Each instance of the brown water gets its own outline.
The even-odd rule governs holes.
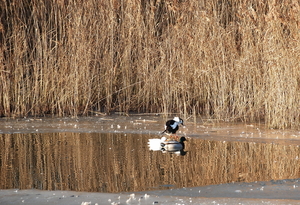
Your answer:
[[[242,141],[231,141],[208,139],[201,139],[204,137],[188,137],[185,148],[186,156],[178,156],[174,154],[150,151],[147,144],[149,138],[160,138],[161,136],[151,134],[119,133],[84,133],[63,132],[59,133],[52,133],[0,134],[0,189],[9,189],[13,188],[26,189],[33,188],[47,190],[69,190],[99,192],[127,192],[188,187],[234,182],[248,182],[300,178],[300,165],[299,160],[300,150],[297,141],[280,141],[264,142]]]

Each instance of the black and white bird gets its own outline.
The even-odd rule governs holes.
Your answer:
[[[179,124],[182,124],[184,127],[183,121],[182,119],[178,117],[174,117],[173,120],[169,120],[166,122],[165,129],[161,134],[167,133],[168,134],[176,134],[176,133],[179,128]]]

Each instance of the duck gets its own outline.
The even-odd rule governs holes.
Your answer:
[[[182,119],[178,117],[174,117],[172,120],[168,120],[165,125],[165,129],[161,134],[167,133],[165,134],[176,134],[176,133],[179,128],[179,124],[183,124],[181,125],[184,126],[183,121]]]
[[[161,148],[163,151],[174,152],[180,151],[184,149],[185,148],[184,141],[186,141],[186,139],[184,136],[180,138],[179,141],[175,140],[166,140],[162,142],[161,143]]]
[[[186,139],[185,137],[181,137],[179,141],[171,139],[165,138],[167,137],[163,137],[160,139],[149,139],[148,142],[148,146],[150,150],[155,151],[161,151],[164,153],[168,153],[166,152],[173,153],[180,155],[184,155],[188,152],[184,151],[184,147],[185,149],[184,141],[186,141]]]

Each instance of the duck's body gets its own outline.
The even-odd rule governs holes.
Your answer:
[[[186,153],[184,150],[185,147],[184,142],[186,139],[185,137],[181,137],[179,141],[168,139],[165,137],[160,138],[162,139],[149,139],[148,144],[150,150],[157,151],[167,152],[174,153],[182,155],[185,155]]]
[[[186,141],[186,138],[185,137],[181,137],[179,141],[173,140],[165,141],[161,143],[162,150],[165,151],[174,152],[179,151],[184,149],[184,141]]]
[[[172,134],[176,134],[176,132],[177,132],[179,128],[179,124],[182,124],[184,127],[183,122],[183,120],[182,119],[178,117],[174,117],[174,119],[170,120],[167,121],[165,126],[165,130],[161,133],[164,134],[162,133]]]

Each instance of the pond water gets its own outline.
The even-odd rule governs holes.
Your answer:
[[[300,178],[300,165],[299,160],[300,150],[297,139],[277,140],[266,138],[260,141],[238,136],[231,138],[227,136],[229,132],[236,132],[231,129],[224,129],[227,134],[222,137],[215,131],[204,130],[204,136],[189,135],[184,133],[187,138],[184,156],[175,154],[149,150],[148,140],[154,138],[160,138],[162,135],[152,134],[160,131],[153,129],[148,133],[141,133],[123,132],[118,130],[106,133],[102,132],[89,133],[85,132],[67,132],[49,133],[45,132],[35,133],[4,133],[0,135],[0,189],[7,189],[16,188],[20,189],[67,190],[97,192],[128,192],[170,189],[185,187],[192,187],[233,182],[249,182]],[[242,131],[244,135],[253,135],[248,131]],[[144,127],[148,122],[137,125]],[[80,122],[75,128],[83,126]],[[211,129],[220,130],[220,126]],[[141,130],[136,127],[137,132]]]
[[[266,129],[263,124],[229,123],[217,123],[213,120],[195,119],[185,121],[186,127],[181,127],[177,135],[187,137],[185,144],[184,155],[149,150],[148,141],[153,138],[160,139],[164,128],[165,118],[155,115],[133,115],[129,116],[112,116],[69,118],[44,118],[0,119],[0,189],[21,189],[64,190],[113,193],[158,190],[168,190],[185,187],[190,187],[237,182],[249,182],[300,178],[299,149],[300,132],[296,130],[278,130]]]

